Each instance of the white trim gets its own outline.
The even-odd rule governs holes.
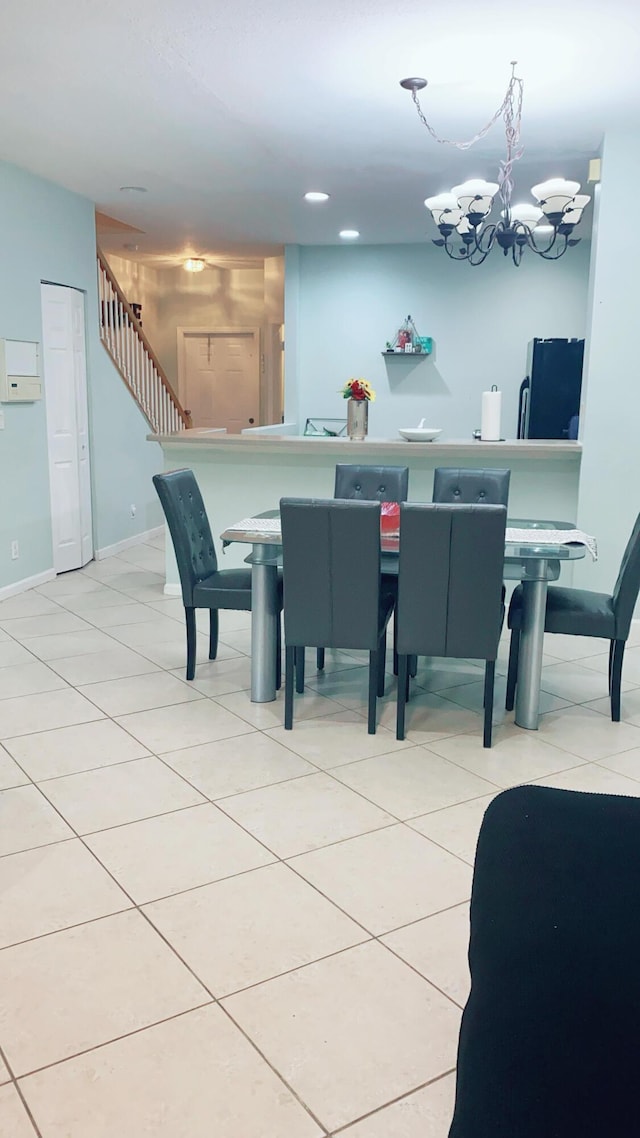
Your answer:
[[[0,587],[0,600],[4,600],[36,587],[44,584],[56,578],[57,575],[54,567],[43,572],[16,582],[6,586]]]
[[[166,596],[175,597],[182,597],[182,590],[180,584],[174,583],[165,583],[163,592]]]
[[[132,536],[114,544],[95,550],[94,554],[95,560],[102,560],[112,556],[116,555],[125,550],[146,542],[163,534],[164,532],[164,526],[160,526]]]

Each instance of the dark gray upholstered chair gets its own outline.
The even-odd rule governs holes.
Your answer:
[[[442,503],[508,505],[510,469],[475,469],[435,468],[432,501]]]
[[[368,466],[345,464],[336,464],[334,495],[335,499],[355,499],[385,502],[402,502],[407,500],[408,494],[409,471],[407,467],[379,466]]]
[[[209,659],[216,659],[218,644],[218,609],[251,611],[251,570],[247,568],[219,570],[213,539],[205,507],[197,481],[190,469],[181,469],[169,473],[156,475],[152,478],[168,524],[174,548],[181,583],[187,634],[187,680],[193,680],[195,675],[197,638],[196,627],[196,608],[210,609]],[[276,683],[280,686],[281,654],[278,642],[276,672]],[[282,587],[280,581],[280,610],[282,606]],[[280,623],[278,619],[278,641],[280,640]]]
[[[485,659],[484,716],[484,747],[491,746],[495,665],[504,613],[502,594],[506,509],[504,505],[402,504],[400,516],[400,545],[396,617],[399,666],[397,704],[397,739],[403,739],[405,732],[405,706],[409,691],[409,657],[419,655]]]
[[[638,1024],[640,1020],[640,922],[638,918],[638,867],[640,863],[640,799],[522,785],[496,796],[486,811],[477,846],[471,902],[469,960],[472,983],[460,1030],[455,1111],[448,1138],[626,1138],[639,1133],[638,1098]]]
[[[408,496],[409,467],[360,465],[350,464],[336,464],[335,473],[334,498],[346,500],[364,500],[384,502],[405,502]],[[324,648],[317,648],[317,668],[321,671],[324,667],[325,657]],[[394,649],[394,669],[397,675],[397,663]],[[384,555],[383,557],[383,578],[384,574]]]
[[[640,587],[640,515],[638,515],[624,553],[612,595],[578,589],[550,585],[547,594],[545,632],[603,638],[610,640],[609,659],[609,689],[612,721],[620,721],[620,692],[624,652]],[[506,702],[507,710],[513,710],[517,681],[520,635],[522,616],[522,585],[518,585],[511,598],[508,616],[508,626],[511,632]]]
[[[383,588],[380,567],[380,502],[298,499],[282,499],[280,505],[283,553],[285,650],[285,729],[292,729],[295,669],[298,691],[302,688],[299,669],[306,646],[369,650],[369,699],[368,732],[374,735],[376,727],[376,697],[384,694],[386,628],[395,602],[395,589]]]

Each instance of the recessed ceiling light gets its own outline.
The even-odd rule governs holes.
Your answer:
[[[344,229],[339,232],[339,236],[341,239],[348,240],[357,239],[360,235],[359,231],[352,229]]]
[[[195,273],[203,271],[205,267],[205,261],[200,258],[190,258],[184,261],[184,270]]]
[[[148,192],[146,187],[133,185],[126,185],[120,187],[120,192],[131,193],[144,193]]]
[[[132,251],[136,251],[139,249],[139,245],[135,243],[128,242],[123,244],[123,248]]]
[[[320,191],[309,191],[304,194],[304,199],[309,202],[316,203],[326,202],[330,196],[328,193]]]

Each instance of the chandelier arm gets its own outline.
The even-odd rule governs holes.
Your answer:
[[[558,237],[558,231],[554,228],[553,234],[547,246],[543,248],[539,247],[537,243],[534,231],[523,223],[523,225],[527,232],[527,243],[532,250],[539,255],[544,256],[552,251],[556,244]]]
[[[447,239],[442,247],[443,247],[449,258],[455,261],[465,261],[469,259],[469,255],[466,251],[461,255],[456,255],[453,251]]]
[[[547,252],[539,252],[539,255],[544,259],[551,260],[553,261],[561,258],[566,252],[569,247],[568,240],[566,236],[564,238],[564,243],[560,249],[553,255],[551,255]]]

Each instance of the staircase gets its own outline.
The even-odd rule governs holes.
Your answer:
[[[98,275],[100,310],[100,333],[102,342],[112,361],[155,434],[165,434],[192,427],[190,412],[182,408],[167,378],[148,341],[132,307],[126,299],[102,253],[98,251]]]

